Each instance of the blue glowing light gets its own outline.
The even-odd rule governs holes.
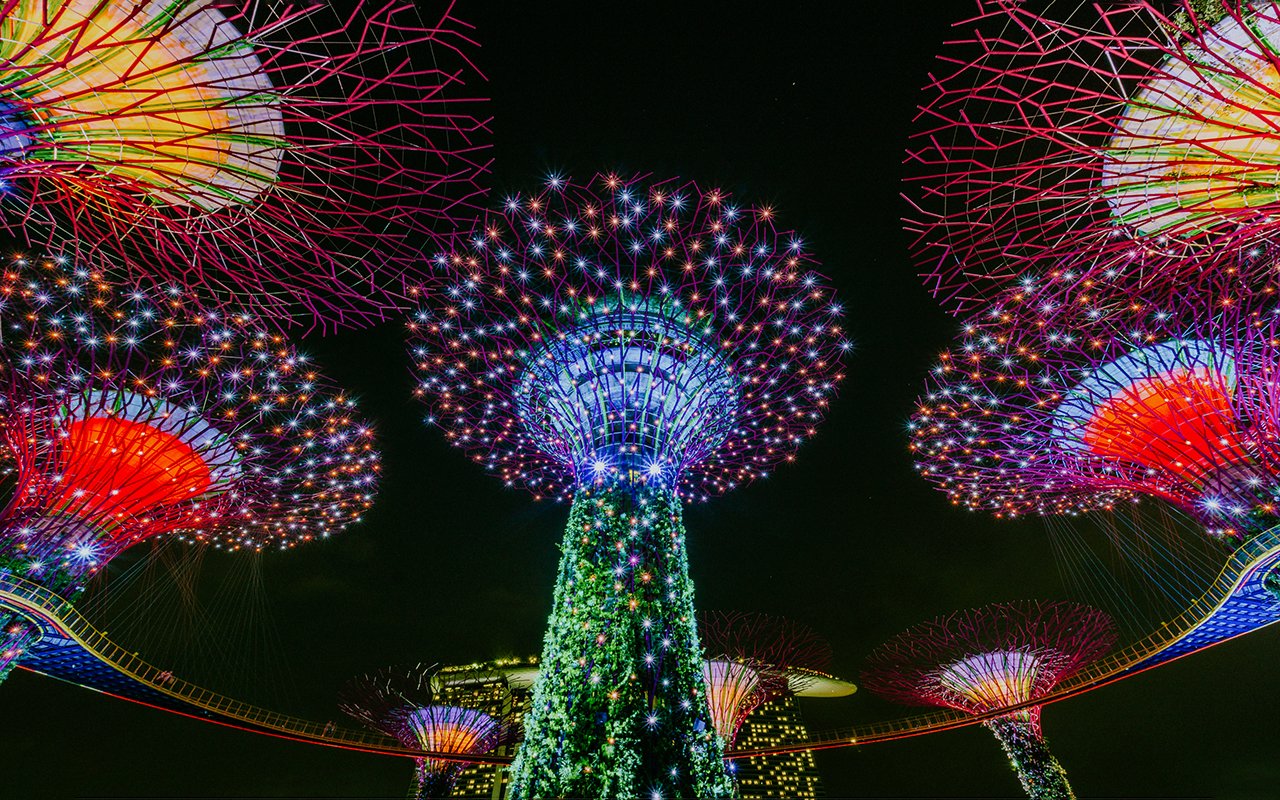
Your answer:
[[[518,413],[547,455],[573,468],[580,482],[594,482],[610,472],[665,484],[677,479],[683,467],[706,457],[724,442],[735,423],[739,402],[738,383],[713,345],[682,322],[660,311],[616,309],[591,315],[563,338],[557,338],[530,357],[516,396]]]
[[[0,158],[20,158],[23,152],[30,147],[36,141],[26,132],[31,128],[22,111],[11,104],[0,102]],[[0,181],[0,190],[9,188],[8,181]]]

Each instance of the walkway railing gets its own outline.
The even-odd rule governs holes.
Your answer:
[[[1189,634],[1209,619],[1228,601],[1259,566],[1267,562],[1280,562],[1280,526],[1256,535],[1235,551],[1208,590],[1176,617],[1146,637],[1106,656],[1061,683],[1049,694],[1036,700],[979,715],[950,710],[942,710],[889,721],[864,723],[846,728],[817,732],[803,742],[764,749],[736,751],[730,754],[735,757],[869,744],[937,732],[975,724],[1022,708],[1051,703],[1098,687],[1140,670],[1136,669]]]
[[[12,604],[17,610],[44,621],[57,633],[71,639],[101,662],[155,692],[174,698],[192,709],[215,715],[210,721],[237,726],[246,726],[287,738],[335,747],[400,756],[429,757],[445,760],[461,760],[457,754],[429,752],[405,747],[390,737],[371,731],[323,724],[263,709],[216,693],[181,679],[152,665],[106,638],[65,599],[33,583],[9,574],[0,574],[0,599]],[[465,760],[474,763],[508,763],[512,758],[500,756],[468,756]]]
[[[428,752],[404,747],[390,737],[364,730],[340,728],[270,711],[214,693],[164,672],[114,643],[97,630],[65,599],[39,586],[12,575],[0,574],[0,601],[7,601],[20,611],[45,620],[49,627],[73,640],[100,661],[151,690],[173,698],[190,707],[211,714],[210,721],[251,728],[298,741],[389,755],[460,760],[456,754]],[[1280,562],[1280,526],[1256,536],[1235,551],[1211,587],[1177,617],[1143,639],[1101,659],[1059,685],[1051,694],[1033,701],[980,715],[945,710],[817,733],[801,743],[729,752],[733,758],[876,743],[971,725],[1025,707],[1051,703],[1111,682],[1132,672],[1210,619],[1264,562]],[[512,760],[510,756],[467,756],[472,763],[505,764]]]

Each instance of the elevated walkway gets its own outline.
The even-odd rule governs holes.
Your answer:
[[[402,757],[423,757],[460,760],[456,754],[425,752],[404,747],[391,738],[365,730],[336,727],[255,707],[199,687],[152,665],[106,638],[63,599],[36,585],[13,576],[0,574],[0,606],[19,612],[39,624],[43,635],[20,664],[22,668],[124,699],[198,719],[299,742]],[[1209,590],[1181,614],[1145,638],[1111,654],[1059,685],[1054,692],[1033,704],[1049,704],[1103,686],[1280,621],[1280,605],[1263,586],[1265,576],[1280,563],[1280,527],[1256,536],[1235,552]],[[947,710],[816,733],[806,741],[764,749],[733,751],[731,758],[871,744],[971,725],[1013,709],[977,716]],[[467,756],[467,762],[486,764],[510,763],[511,756]]]
[[[43,637],[30,648],[19,667],[117,697],[171,712],[252,732],[308,743],[388,755],[459,760],[457,754],[428,752],[403,747],[390,737],[362,729],[346,728],[315,722],[263,709],[204,689],[148,663],[113,642],[97,630],[64,599],[36,585],[15,576],[0,574],[0,606],[19,612],[39,625]],[[511,758],[499,756],[469,756],[465,760],[472,763],[508,763]]]
[[[872,744],[947,730],[974,724],[1025,706],[1042,705],[1056,702],[1131,676],[1280,621],[1280,603],[1262,586],[1266,575],[1280,564],[1280,526],[1258,535],[1236,550],[1210,588],[1181,614],[1141,640],[1109,654],[1057,686],[1053,692],[1040,700],[978,716],[947,709],[884,722],[869,723],[815,733],[803,743],[759,750],[733,752],[735,757]]]

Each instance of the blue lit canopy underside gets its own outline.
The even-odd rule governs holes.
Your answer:
[[[687,325],[658,311],[618,309],[594,315],[531,357],[516,392],[516,406],[520,419],[545,453],[571,470],[580,484],[591,483],[609,474],[673,487],[686,468],[711,455],[733,431],[739,411],[739,383],[713,343]]]

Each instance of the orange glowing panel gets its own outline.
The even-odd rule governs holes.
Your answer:
[[[445,724],[424,728],[421,743],[425,750],[452,753],[474,753],[479,743],[479,731],[458,725],[449,725]]]
[[[114,417],[91,417],[70,421],[60,445],[59,469],[62,476],[59,494],[53,498],[53,508],[93,521],[153,515],[168,507],[207,492],[213,484],[212,470],[199,452],[178,436],[147,423]]]
[[[1089,450],[1096,455],[1139,463],[1150,468],[1174,474],[1193,484],[1202,483],[1207,475],[1227,465],[1249,460],[1249,456],[1241,440],[1230,396],[1221,376],[1203,368],[1173,371],[1135,380],[1129,387],[1098,403],[1083,432],[1083,439]]]

